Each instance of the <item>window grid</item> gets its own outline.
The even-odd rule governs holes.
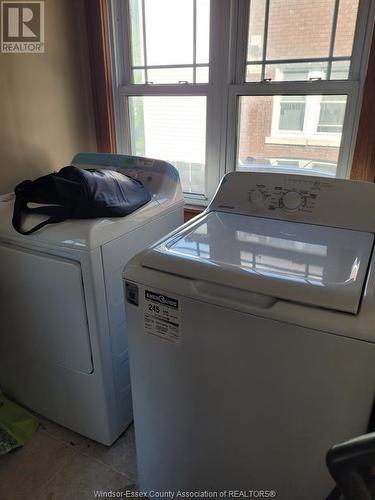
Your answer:
[[[144,65],[131,65],[132,79],[133,84],[136,84],[134,77],[134,70],[143,70],[145,73],[145,84],[154,84],[154,82],[149,80],[148,71],[155,69],[173,69],[188,68],[192,69],[193,75],[192,82],[182,80],[177,83],[181,84],[190,83],[197,84],[196,70],[198,67],[207,68],[209,67],[209,63],[196,63],[197,45],[197,0],[193,0],[193,60],[192,64],[174,64],[148,65],[147,60],[146,22],[145,7],[145,0],[141,0],[142,18],[142,37],[143,51]]]
[[[197,14],[197,9],[196,0],[193,0],[193,82],[195,85],[196,81],[196,34]]]
[[[267,52],[268,34],[269,14],[270,4],[270,0],[266,0],[265,13],[264,29],[263,38],[263,58],[262,56],[263,61],[267,60],[266,59]],[[265,74],[266,66],[265,62],[260,62],[258,62],[258,66],[260,64],[262,65],[261,76],[261,80],[264,81],[265,79]]]
[[[332,26],[331,33],[329,52],[329,57],[327,71],[327,79],[330,80],[331,76],[331,72],[333,59],[333,55],[336,35],[337,23],[338,16],[339,10],[339,1],[341,0],[335,0],[335,1]]]
[[[145,81],[147,84],[148,80],[148,74],[147,55],[147,51],[146,34],[146,30],[145,9],[145,0],[142,0],[141,4],[142,6],[142,25],[143,45],[144,62],[145,66],[144,68],[145,72]]]
[[[265,14],[263,32],[263,36],[262,59],[250,61],[246,59],[246,68],[249,66],[261,66],[261,77],[260,81],[270,81],[270,78],[265,78],[266,68],[267,65],[277,64],[300,63],[323,62],[327,62],[327,70],[325,79],[330,80],[332,71],[332,63],[342,61],[351,61],[352,56],[333,56],[335,46],[336,32],[338,16],[339,12],[340,0],[335,0],[329,46],[328,57],[296,58],[267,59],[268,28],[269,24],[270,0],[266,0],[265,5]]]

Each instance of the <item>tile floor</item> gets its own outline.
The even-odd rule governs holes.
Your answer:
[[[28,443],[22,448],[0,457],[0,500],[90,500],[95,498],[95,491],[113,491],[117,492],[136,489],[137,477],[135,450],[134,429],[131,425],[120,438],[110,447],[99,444],[47,420],[42,417],[38,417],[41,423],[39,428]]]

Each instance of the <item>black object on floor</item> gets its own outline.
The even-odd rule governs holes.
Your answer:
[[[375,500],[375,433],[369,433],[351,440],[335,445],[328,452],[326,458],[327,467],[337,486],[337,487],[326,500],[335,500],[341,496],[334,496],[337,492],[342,494],[345,500]]]

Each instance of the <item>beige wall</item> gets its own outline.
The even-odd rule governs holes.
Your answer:
[[[17,183],[25,179],[32,179],[38,176],[60,168],[71,161],[72,156],[79,151],[95,150],[96,146],[88,63],[83,0],[45,0],[45,54],[0,54],[0,193],[10,192]]]

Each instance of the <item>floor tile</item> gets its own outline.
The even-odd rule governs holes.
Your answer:
[[[53,438],[78,450],[86,446],[87,443],[92,442],[89,439],[71,430],[51,421],[44,417],[37,415],[41,424],[40,428],[42,432],[46,433]]]
[[[37,431],[28,443],[23,447],[0,458],[0,500],[30,500],[34,498],[36,493],[57,473],[72,460],[76,453],[64,444],[60,443],[41,431]]]
[[[107,492],[126,491],[126,489],[134,489],[129,479],[113,470],[103,464],[88,456],[77,453],[73,459],[45,486],[39,494],[38,500],[90,500],[95,498],[95,491],[100,491]]]
[[[107,447],[98,443],[91,441],[79,451],[85,454],[92,457],[109,466],[118,472],[127,475],[133,482],[137,482],[136,451],[135,446],[134,427],[132,424],[111,447]]]

